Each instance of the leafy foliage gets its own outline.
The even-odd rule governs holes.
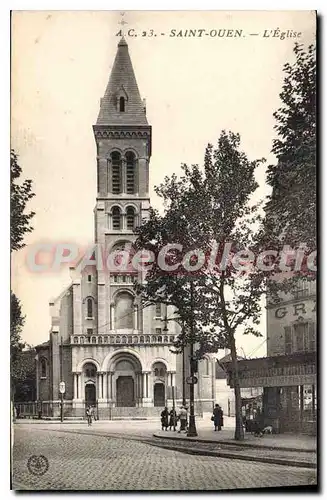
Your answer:
[[[257,242],[256,237],[261,221],[258,204],[251,203],[251,198],[257,187],[253,172],[264,160],[250,161],[240,149],[240,135],[223,131],[219,137],[217,147],[208,144],[205,154],[204,167],[182,165],[183,175],[179,180],[175,174],[155,189],[164,203],[165,211],[163,216],[151,209],[149,219],[137,229],[136,248],[152,251],[156,258],[146,274],[146,283],[137,285],[137,289],[146,303],[162,302],[176,307],[175,319],[184,327],[176,343],[177,349],[188,343],[196,343],[199,347],[197,354],[199,358],[206,352],[215,352],[220,348],[229,348],[234,363],[236,412],[236,439],[243,439],[243,430],[241,422],[241,401],[237,370],[237,360],[235,334],[242,327],[244,334],[262,335],[257,327],[260,321],[261,310],[259,301],[264,289],[265,276],[252,266],[242,266],[237,260],[241,254],[235,255],[242,250],[256,250]],[[173,272],[163,270],[159,254],[169,245],[181,244],[182,250],[171,247],[166,257],[166,263],[177,268]],[[224,250],[229,243],[230,247],[229,265],[232,258],[234,265],[220,266]],[[180,264],[183,259],[190,262],[190,270],[186,272]],[[206,265],[198,268],[197,261],[204,258]],[[199,257],[189,255],[196,250]],[[194,291],[191,301],[191,286]],[[217,257],[209,258],[217,252]]]
[[[24,235],[34,229],[30,226],[30,222],[35,212],[25,213],[26,204],[35,195],[32,191],[32,180],[26,180],[20,184],[16,183],[23,172],[18,163],[18,158],[14,150],[11,150],[11,160],[10,164],[11,170],[11,251],[19,250],[24,247]],[[27,345],[21,338],[21,334],[25,319],[22,313],[20,301],[12,291],[11,293],[10,341],[11,373],[11,387],[13,397],[18,387],[22,385],[28,374],[31,378],[31,365],[23,350]]]
[[[11,250],[18,250],[25,246],[23,242],[25,234],[32,231],[33,229],[30,225],[31,220],[35,214],[34,212],[25,213],[26,205],[30,199],[34,197],[34,193],[32,191],[32,180],[26,180],[22,183],[18,185],[17,181],[21,175],[22,170],[18,163],[18,158],[14,150],[11,150],[11,159],[10,163],[11,171]]]
[[[272,151],[277,159],[277,164],[268,166],[268,182],[272,188],[272,193],[266,207],[267,217],[266,223],[268,236],[271,241],[296,247],[302,243],[306,245],[309,251],[316,250],[316,65],[315,48],[311,45],[306,52],[303,45],[295,44],[294,50],[295,60],[293,64],[287,63],[284,67],[285,77],[281,95],[282,106],[273,114],[276,120],[275,130],[279,136],[274,140]]]

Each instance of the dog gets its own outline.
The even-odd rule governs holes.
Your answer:
[[[261,437],[266,434],[272,434],[273,432],[273,427],[271,426],[267,426],[262,429],[258,429],[254,432],[254,436],[259,437]]]

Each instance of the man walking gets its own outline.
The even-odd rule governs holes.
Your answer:
[[[187,411],[185,407],[181,406],[179,414],[180,425],[180,429],[177,433],[181,433],[181,431],[186,431],[187,423]]]
[[[93,407],[90,405],[89,405],[86,411],[88,426],[92,426],[92,419],[94,415]]]

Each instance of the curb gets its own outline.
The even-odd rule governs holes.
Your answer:
[[[172,436],[164,436],[154,433],[153,436],[157,438],[170,440],[174,440],[178,439],[182,441],[186,441],[190,442],[218,444],[229,446],[235,446],[246,447],[254,449],[258,448],[259,449],[267,449],[271,450],[272,449],[280,451],[289,451],[307,453],[316,453],[317,449],[306,449],[291,447],[286,447],[263,445],[259,445],[243,442],[245,441],[232,441],[234,442],[223,440],[214,440],[202,439],[186,437],[180,437],[176,438]]]
[[[149,445],[167,449],[193,455],[210,456],[219,458],[223,458],[239,460],[264,463],[270,464],[290,466],[297,467],[315,469],[318,467],[315,463],[298,461],[282,459],[276,458],[260,457],[241,455],[231,453],[227,452],[219,452],[208,450],[203,450],[196,448],[188,448],[180,447],[172,445],[160,445],[152,442],[148,442]]]

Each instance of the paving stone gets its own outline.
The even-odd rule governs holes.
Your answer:
[[[271,465],[212,457],[190,455],[153,446],[129,437],[106,437],[76,432],[61,432],[51,429],[43,430],[36,426],[16,426],[14,434],[13,463],[13,485],[14,489],[57,490],[190,490],[214,490],[302,485],[316,484],[316,472],[309,469]],[[30,473],[27,467],[27,461],[31,455],[45,455],[49,461],[49,468],[43,476],[36,476]]]

